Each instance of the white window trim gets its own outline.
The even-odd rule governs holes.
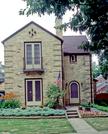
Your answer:
[[[42,61],[41,56],[41,43],[33,42],[29,42],[31,43],[25,43],[25,69],[40,69],[42,65],[41,66]],[[35,64],[34,61],[34,46],[35,44],[39,44],[40,54],[40,64]],[[27,55],[26,50],[27,50],[26,47],[28,45],[32,45],[32,64],[27,64],[27,56],[26,53]]]

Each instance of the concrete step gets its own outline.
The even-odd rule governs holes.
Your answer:
[[[77,112],[77,110],[66,110],[66,112]]]
[[[77,115],[68,115],[68,118],[79,118],[79,116]]]
[[[67,110],[66,113],[67,113],[67,117],[70,118],[79,118],[79,116],[77,110]]]
[[[67,115],[77,115],[79,113],[75,112],[68,112]]]

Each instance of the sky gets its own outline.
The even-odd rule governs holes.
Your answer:
[[[0,3],[0,19],[1,17],[0,22],[0,63],[1,61],[3,65],[4,63],[4,48],[2,43],[1,43],[5,38],[9,36],[22,27],[31,21],[33,21],[50,31],[50,32],[55,33],[54,24],[55,26],[55,17],[54,15],[50,15],[50,16],[46,14],[46,15],[40,17],[37,15],[32,15],[28,17],[25,15],[23,16],[19,15],[19,10],[24,8],[25,7],[25,3],[21,0],[2,0]],[[64,31],[64,35],[79,35],[79,32],[76,33],[72,31],[69,28],[65,33]],[[64,20],[69,20],[72,15],[71,12],[67,12],[63,19],[63,22],[67,22]],[[93,59],[95,62],[96,58],[96,57],[94,57]]]

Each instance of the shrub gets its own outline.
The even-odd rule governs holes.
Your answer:
[[[61,98],[65,95],[64,94],[63,90],[59,90],[61,89],[56,85],[53,84],[49,86],[47,92],[48,101],[46,105],[51,108],[56,108],[59,104],[60,106],[59,99]]]
[[[92,108],[93,107],[99,110],[103,111],[108,112],[108,107],[96,105],[97,104],[92,104]]]
[[[3,96],[0,97],[0,99],[4,100],[0,102],[0,108],[19,108],[21,104],[20,103],[18,100],[15,99],[18,97],[14,92],[9,92],[7,93]]]
[[[95,104],[97,104],[103,106],[108,106],[108,100],[100,99],[95,99]]]
[[[13,109],[7,108],[9,109],[0,109],[0,116],[50,116],[53,115],[51,116],[56,115],[64,115],[65,113],[65,111],[63,110],[55,110],[47,107],[43,108],[36,107],[34,108],[21,109],[19,108]]]
[[[87,108],[91,107],[91,104],[89,103],[82,103],[81,106]]]
[[[20,106],[20,102],[17,100],[5,100],[7,101],[0,102],[0,108],[19,108]]]
[[[18,97],[14,92],[7,92],[9,93],[5,93],[5,95],[0,97],[0,99],[6,100],[10,100],[15,99]]]

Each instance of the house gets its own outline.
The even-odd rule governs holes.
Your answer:
[[[24,106],[44,105],[47,100],[46,92],[49,84],[54,84],[59,74],[61,81],[60,85],[61,89],[65,91],[65,95],[63,101],[63,105],[71,105],[69,104],[76,105],[81,103],[86,102],[92,101],[92,88],[91,65],[91,54],[88,52],[78,48],[82,42],[87,40],[86,36],[62,36],[61,30],[57,29],[57,35],[50,32],[44,28],[34,22],[31,22],[26,25],[7,38],[1,42],[4,44],[5,72],[5,91],[8,92],[13,91],[18,95],[23,107]],[[56,26],[60,24],[60,20],[56,21]]]
[[[0,83],[3,83],[5,78],[4,77],[4,65],[2,65],[1,61],[0,63]]]
[[[1,96],[5,94],[4,89],[4,78],[5,80],[4,75],[4,65],[2,65],[1,61],[0,64],[0,96]]]
[[[108,93],[108,80],[105,80],[102,75],[100,75],[95,79],[97,80],[96,87],[96,94],[104,93]]]

